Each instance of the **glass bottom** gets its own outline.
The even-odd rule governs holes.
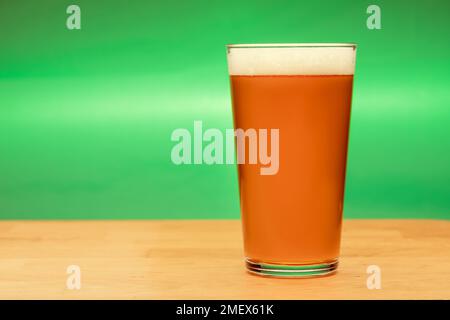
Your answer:
[[[338,259],[333,260],[328,262],[324,262],[317,264],[301,264],[297,265],[293,264],[276,264],[260,262],[256,262],[246,258],[246,264],[247,270],[251,273],[263,276],[285,278],[304,278],[319,277],[329,275],[336,273],[338,265]]]

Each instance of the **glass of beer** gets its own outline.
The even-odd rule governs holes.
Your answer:
[[[265,165],[260,162],[238,161],[238,172],[245,255],[247,270],[258,275],[278,277],[313,277],[333,274],[337,270],[340,245],[351,102],[356,53],[356,45],[343,43],[318,44],[243,44],[227,46],[228,67],[230,76],[234,126],[236,131],[278,129],[278,170],[272,170],[271,174],[262,174],[261,168]],[[249,152],[252,148],[250,139],[244,139],[245,146],[237,146],[238,158],[246,159],[242,152]],[[275,143],[266,138],[267,143]]]

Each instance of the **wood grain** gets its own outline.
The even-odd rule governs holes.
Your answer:
[[[152,221],[0,221],[0,299],[318,299],[450,299],[450,221],[416,220],[345,220],[344,226],[341,261],[338,273],[333,276],[314,279],[284,279],[264,278],[248,274],[244,268],[240,222],[236,220],[200,220]],[[370,265],[379,265],[382,273],[382,289],[369,291],[366,286],[366,268]],[[66,285],[66,267],[73,264],[81,267],[81,290],[67,290]]]

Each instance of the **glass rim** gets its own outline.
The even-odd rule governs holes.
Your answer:
[[[357,45],[356,43],[256,43],[254,44],[228,44],[225,46],[229,49],[250,48],[352,48],[356,49]]]

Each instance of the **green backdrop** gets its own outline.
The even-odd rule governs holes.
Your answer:
[[[397,217],[450,218],[450,1],[264,1],[260,0],[192,1],[86,1],[10,1],[0,0],[0,219],[92,218],[234,218],[239,216],[236,170],[233,166],[175,166],[170,162],[171,131],[180,127],[192,128],[193,120],[203,120],[204,127],[228,128],[232,126],[225,48],[226,43],[293,42],[356,42],[358,47],[347,177],[345,217]],[[81,30],[67,30],[66,25],[66,8],[70,3],[81,6]],[[367,6],[374,3],[381,7],[382,30],[369,30],[366,26]]]

